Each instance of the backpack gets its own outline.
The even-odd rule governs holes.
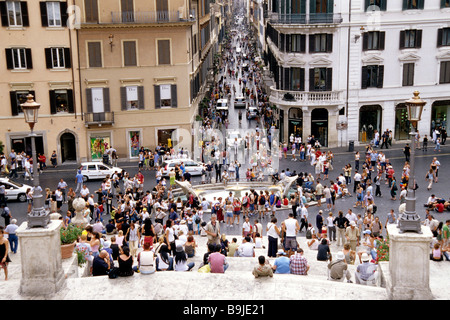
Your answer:
[[[312,239],[312,234],[311,229],[307,229],[306,234],[306,239]]]
[[[265,197],[264,196],[260,196],[259,200],[259,204],[262,205],[264,205],[266,201]]]
[[[201,220],[201,218],[197,215],[194,217],[194,221],[196,224],[200,224]]]

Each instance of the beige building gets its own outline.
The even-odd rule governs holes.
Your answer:
[[[32,93],[41,105],[39,121],[35,128],[38,135],[37,146],[38,152],[44,152],[48,158],[53,150],[57,151],[60,162],[69,161],[100,160],[105,148],[111,146],[117,150],[120,158],[132,159],[138,156],[137,150],[142,147],[153,149],[160,143],[191,149],[191,135],[199,101],[205,92],[208,78],[210,82],[213,61],[224,33],[223,12],[230,7],[220,1],[202,0],[118,0],[114,1],[78,0],[40,2],[36,1],[9,1],[0,1],[2,24],[0,31],[3,59],[1,64],[0,95],[4,105],[0,113],[0,138],[6,146],[5,153],[9,153],[11,149],[31,151],[31,145],[27,135],[29,131],[20,108],[28,93]]]
[[[1,22],[0,37],[1,56],[0,61],[0,100],[2,104],[0,111],[0,139],[5,146],[5,154],[11,150],[31,152],[31,141],[29,136],[29,127],[25,123],[20,104],[26,101],[26,96],[30,93],[35,96],[35,100],[41,104],[38,124],[34,127],[37,134],[37,152],[43,152],[49,157],[53,150],[57,151],[60,161],[77,161],[87,156],[85,147],[86,131],[80,112],[78,65],[78,61],[74,31],[67,27],[67,8],[70,4],[64,1],[41,2],[37,1],[0,1]]]
[[[159,144],[168,144],[190,150],[192,146],[191,131],[197,110],[198,101],[205,83],[209,68],[212,64],[213,47],[218,44],[217,26],[211,24],[211,7],[209,0],[196,1],[184,0],[158,0],[154,1],[140,0],[128,0],[101,2],[89,0],[82,1],[76,0],[82,11],[81,26],[78,32],[78,47],[80,59],[80,70],[83,116],[86,127],[86,143],[88,147],[88,159],[99,159],[103,147],[109,145],[118,150],[119,158],[133,158],[138,156],[138,149],[143,146],[152,149]]]

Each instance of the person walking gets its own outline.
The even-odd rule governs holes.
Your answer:
[[[10,224],[8,224],[4,230],[4,234],[8,234],[8,240],[10,245],[10,249],[13,254],[15,254],[17,253],[18,243],[18,237],[16,234],[16,230],[20,227],[17,225],[17,221],[16,219],[12,219]]]

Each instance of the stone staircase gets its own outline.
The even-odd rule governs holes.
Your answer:
[[[206,237],[195,236],[198,246],[195,257],[188,259],[196,264],[191,272],[178,272],[172,271],[160,272],[150,275],[144,275],[136,273],[131,277],[111,279],[105,276],[99,277],[82,277],[84,269],[80,268],[74,273],[74,259],[63,259],[63,267],[66,274],[66,287],[52,297],[26,297],[18,294],[21,274],[19,253],[10,257],[13,261],[9,267],[10,278],[0,286],[0,296],[10,300],[31,299],[88,300],[101,298],[108,300],[112,299],[187,300],[197,300],[228,299],[232,300],[249,299],[261,300],[348,299],[360,300],[387,299],[386,289],[379,287],[359,285],[352,283],[327,281],[327,263],[316,260],[317,251],[308,249],[305,237],[298,237],[298,241],[310,266],[310,270],[307,276],[284,274],[276,274],[271,278],[261,278],[255,279],[252,273],[253,268],[257,263],[257,256],[262,255],[267,256],[267,249],[256,249],[255,258],[237,257],[227,257],[229,267],[224,274],[198,273],[198,268],[207,249],[206,244]],[[330,247],[334,257],[339,249],[333,242]],[[349,270],[352,274],[353,283],[356,265],[349,265]],[[237,238],[239,243],[243,237],[229,235],[227,239]],[[263,244],[267,247],[267,237],[263,237]],[[268,260],[273,263],[274,258]]]

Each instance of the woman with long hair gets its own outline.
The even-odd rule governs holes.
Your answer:
[[[174,270],[177,271],[189,271],[195,266],[194,262],[187,263],[187,258],[188,258],[186,253],[184,250],[182,245],[178,245],[176,248],[174,256]]]
[[[142,228],[142,234],[144,238],[144,244],[146,243],[150,243],[150,247],[152,247],[154,242],[155,242],[155,236],[156,236],[153,224],[152,223],[150,218],[146,218],[144,221]]]

